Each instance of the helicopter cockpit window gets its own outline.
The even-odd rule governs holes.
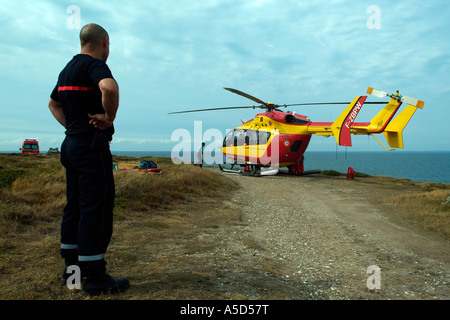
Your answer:
[[[271,136],[271,132],[248,129],[236,129],[229,132],[226,136],[223,143],[223,147],[238,146],[244,146],[253,145],[266,144]]]

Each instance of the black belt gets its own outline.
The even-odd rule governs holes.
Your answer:
[[[108,133],[106,133],[102,131],[93,131],[77,133],[67,132],[66,130],[66,136],[80,138],[84,138],[88,139],[93,138],[97,136],[103,136],[109,138],[109,140],[112,140],[112,135]]]

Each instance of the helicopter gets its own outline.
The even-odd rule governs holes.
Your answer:
[[[369,87],[366,92],[370,95],[380,98],[390,98],[390,102],[366,102],[367,95],[357,96],[350,102],[331,102],[305,103],[277,105],[271,102],[265,102],[242,91],[231,88],[223,88],[259,104],[255,106],[225,107],[172,112],[168,114],[234,109],[259,108],[264,110],[264,112],[256,114],[254,118],[248,121],[228,132],[223,141],[222,152],[227,159],[226,163],[232,165],[230,170],[218,165],[223,172],[240,174],[247,173],[254,175],[270,175],[278,173],[280,167],[287,167],[289,174],[300,175],[311,173],[304,170],[304,154],[313,135],[327,137],[334,136],[338,145],[352,147],[351,135],[364,135],[373,136],[386,150],[391,151],[395,148],[404,148],[402,132],[417,109],[422,109],[424,105],[423,101],[406,96],[401,96],[398,90],[393,94]],[[308,117],[289,111],[282,111],[281,108],[311,105],[336,105],[339,104],[347,104],[346,108],[334,122],[313,122]],[[356,117],[365,104],[382,104],[386,105],[368,122],[355,122]],[[384,135],[391,149],[386,148],[374,135],[380,133]],[[235,165],[240,165],[244,170],[234,170]],[[406,104],[405,108],[398,114],[402,104]]]

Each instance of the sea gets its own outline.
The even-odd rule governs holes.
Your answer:
[[[333,170],[344,173],[347,173],[349,167],[353,168],[356,172],[378,176],[387,176],[396,178],[407,179],[418,182],[450,183],[450,151],[422,152],[415,152],[411,151],[399,152],[394,151],[388,152],[349,152],[341,151],[337,152],[319,151],[306,151],[304,155],[304,170]],[[162,157],[171,158],[171,151],[113,151],[112,153],[116,155],[124,155],[134,157]],[[217,163],[213,163],[209,166],[217,166]],[[190,159],[194,159],[193,153]]]

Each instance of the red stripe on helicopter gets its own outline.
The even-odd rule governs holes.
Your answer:
[[[344,146],[351,146],[351,135],[350,128],[356,118],[356,117],[361,109],[367,97],[368,96],[361,96],[354,105],[345,119],[340,129],[339,138],[339,145]]]
[[[63,91],[93,91],[94,89],[94,87],[90,87],[76,86],[60,86],[62,87],[58,87],[58,92]]]

